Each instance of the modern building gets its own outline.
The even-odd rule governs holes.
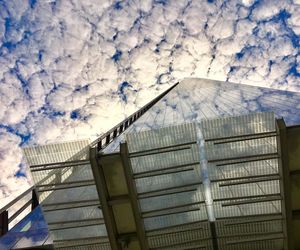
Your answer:
[[[300,226],[300,187],[299,183],[300,123],[300,93],[291,92],[202,79],[186,79],[165,92],[92,143],[87,140],[25,148],[24,153],[36,185],[1,210],[2,237],[0,241],[0,249],[104,249],[165,249],[300,249],[300,241],[297,236]],[[30,203],[33,210],[16,225],[9,229],[9,225]],[[16,212],[10,213],[10,209],[25,200]]]

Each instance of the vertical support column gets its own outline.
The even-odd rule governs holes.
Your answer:
[[[133,209],[134,217],[136,225],[137,233],[138,238],[140,243],[143,250],[148,250],[149,248],[148,243],[146,239],[143,221],[142,220],[140,212],[141,211],[139,205],[137,198],[137,193],[136,188],[133,181],[133,177],[131,165],[130,163],[128,150],[127,143],[123,143],[121,144],[120,145],[120,152],[122,160],[125,175],[127,183],[129,194],[130,201]]]
[[[116,128],[113,132],[113,139],[117,137],[117,132],[118,132]]]
[[[97,148],[90,148],[89,155],[89,157],[94,177],[99,198],[101,202],[103,215],[107,230],[108,235],[112,250],[121,250],[121,248],[116,239],[117,239],[118,235],[117,234],[117,229],[113,218],[113,213],[108,203],[109,197],[107,188],[105,184],[105,179],[103,171],[101,167],[99,166],[97,158]]]
[[[283,119],[276,119],[276,129],[278,134],[277,139],[277,144],[279,159],[279,174],[281,178],[280,185],[280,190],[282,197],[281,205],[282,209],[283,221],[283,232],[286,239],[284,245],[284,250],[293,250],[294,248],[292,237],[293,236],[292,223],[292,215],[291,204],[290,189],[291,191],[289,180],[289,170],[288,155],[287,142],[286,127],[285,123]]]
[[[33,189],[32,192],[32,199],[31,210],[35,209],[39,204],[39,200],[35,189]]]
[[[102,141],[101,138],[97,144],[97,147],[99,151],[102,149]]]
[[[3,211],[0,215],[0,236],[2,236],[8,232],[8,211],[4,210],[6,211]]]
[[[212,238],[213,249],[215,250],[219,250],[217,238],[216,226],[215,221],[211,221],[213,222],[209,222],[210,229]]]
[[[123,127],[124,127],[122,123],[119,128],[119,133],[120,135],[123,131]]]

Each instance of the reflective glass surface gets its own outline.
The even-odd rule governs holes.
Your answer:
[[[52,243],[52,240],[49,234],[48,228],[46,223],[40,206],[38,206],[18,223],[6,234],[0,238],[0,249],[17,249],[27,247],[39,246],[44,245],[48,245]]]

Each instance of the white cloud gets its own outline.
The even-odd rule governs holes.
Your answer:
[[[261,1],[257,7],[253,10],[252,14],[252,18],[255,20],[260,20],[269,19],[273,16],[277,15],[280,11],[281,10],[285,9],[289,5],[289,1],[281,0],[272,1],[264,0],[265,1]]]

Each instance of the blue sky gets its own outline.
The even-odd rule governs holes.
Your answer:
[[[252,0],[204,1],[174,1],[168,0],[154,1],[105,1],[100,5],[94,0],[75,1],[67,0],[0,0],[0,166],[1,170],[0,185],[0,204],[5,203],[31,184],[21,150],[23,146],[83,138],[94,138],[108,129],[174,83],[186,77],[197,77],[221,80],[300,92],[300,55],[299,51],[300,27],[300,1],[258,1]]]

